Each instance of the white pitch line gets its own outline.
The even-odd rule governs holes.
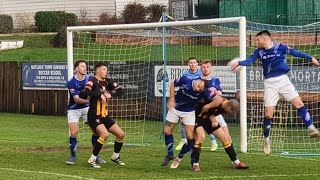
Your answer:
[[[26,173],[32,173],[39,174],[52,175],[66,177],[78,179],[94,180],[98,180],[97,179],[84,177],[74,175],[70,175],[57,173],[48,172],[36,171],[24,170],[9,168],[0,168],[0,170],[9,171],[21,172]]]
[[[268,174],[270,175],[260,175],[242,176],[210,176],[206,177],[190,178],[182,178],[185,179],[191,180],[206,179],[227,179],[242,178],[246,179],[247,178],[255,178],[253,179],[260,178],[264,178],[281,177],[291,177],[289,178],[296,177],[306,177],[315,176],[319,176],[320,174],[278,174],[280,175],[270,174],[272,175]],[[175,178],[173,179],[165,179],[168,180],[180,180],[180,178]]]

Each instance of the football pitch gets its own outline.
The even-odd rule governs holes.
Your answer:
[[[45,116],[18,114],[0,113],[0,179],[101,179],[264,179],[268,180],[291,179],[317,179],[320,175],[319,168],[320,158],[316,157],[294,157],[282,156],[277,153],[267,157],[261,152],[250,152],[245,154],[238,151],[238,157],[250,167],[248,170],[236,170],[232,167],[228,157],[222,148],[221,143],[218,152],[211,152],[207,147],[202,150],[200,166],[202,172],[193,172],[191,168],[189,154],[184,158],[178,169],[170,169],[169,165],[165,167],[159,166],[166,154],[164,143],[160,136],[162,129],[162,122],[146,122],[144,140],[145,143],[141,145],[124,145],[121,152],[121,157],[127,166],[119,166],[110,161],[110,157],[113,151],[112,140],[108,140],[108,144],[104,146],[100,154],[108,162],[99,169],[94,169],[86,163],[91,154],[91,149],[90,140],[83,140],[78,143],[77,160],[76,164],[71,166],[64,163],[69,158],[68,141],[68,131],[66,117],[62,116]],[[234,133],[238,133],[236,127],[230,127],[235,144],[239,141]],[[177,127],[175,134],[180,135]],[[210,143],[207,140],[205,147]],[[180,138],[175,138],[177,143]],[[179,153],[175,151],[176,156]]]

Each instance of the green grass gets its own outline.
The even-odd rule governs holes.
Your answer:
[[[160,122],[148,122],[146,126],[146,139],[148,139],[149,145],[141,146],[133,146],[125,145],[122,150],[121,156],[126,166],[120,167],[109,161],[113,148],[111,144],[104,145],[100,155],[108,161],[101,169],[93,169],[86,162],[91,153],[91,149],[89,140],[79,141],[77,164],[72,166],[65,165],[65,161],[69,157],[68,144],[68,132],[67,128],[66,117],[40,116],[17,114],[0,113],[0,179],[91,179],[201,179],[263,179],[267,180],[296,179],[315,179],[320,176],[319,169],[320,158],[292,158],[275,155],[267,157],[259,153],[238,154],[239,158],[249,165],[251,169],[245,170],[236,170],[232,168],[227,156],[224,151],[220,149],[216,152],[210,152],[209,149],[203,149],[201,156],[201,172],[193,172],[190,167],[189,162],[189,156],[185,157],[178,169],[173,170],[169,167],[161,167],[160,164],[166,153],[163,143],[163,139],[159,139],[160,132],[162,127]]]
[[[86,35],[87,39],[81,39],[80,48],[74,48],[75,59],[100,60],[135,60],[143,60],[147,61],[152,60],[162,60],[162,46],[160,45],[147,46],[113,45],[97,44]],[[66,48],[53,48],[49,42],[55,35],[30,35],[28,36],[1,36],[0,39],[17,39],[24,40],[24,48],[20,49],[4,51],[0,52],[0,61],[13,61],[36,62],[60,62],[66,62],[67,56],[67,52]],[[192,56],[196,57],[199,59],[207,59],[205,58],[220,60],[229,60],[235,57],[239,56],[239,47],[216,47],[200,45],[167,45],[167,61],[180,61],[184,63],[186,59]],[[295,49],[303,51],[316,56],[320,54],[320,49],[315,46],[295,46]],[[252,52],[255,47],[248,47],[247,50],[248,55]]]

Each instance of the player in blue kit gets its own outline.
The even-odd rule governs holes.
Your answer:
[[[256,34],[256,39],[258,47],[251,56],[247,59],[243,61],[234,61],[231,65],[232,70],[236,70],[240,66],[248,66],[258,59],[260,59],[262,63],[264,79],[264,85],[265,89],[264,94],[265,116],[263,124],[264,126],[263,133],[264,131],[264,152],[266,156],[270,154],[271,145],[269,137],[271,127],[271,123],[275,108],[279,99],[279,95],[283,97],[293,105],[297,110],[299,115],[308,128],[309,136],[312,138],[316,137],[320,137],[320,132],[315,127],[309,113],[304,105],[299,95],[289,78],[286,74],[290,71],[290,68],[286,62],[286,54],[290,54],[296,57],[299,57],[307,59],[314,65],[319,66],[318,60],[311,56],[304,53],[298,51],[283,44],[271,41],[271,35],[269,31],[264,30]]]
[[[204,131],[206,131],[208,135],[213,135],[219,139],[222,143],[226,152],[229,156],[233,164],[236,169],[245,169],[249,167],[239,161],[234,150],[231,138],[227,124],[222,115],[224,113],[233,114],[238,110],[239,104],[236,100],[225,100],[218,106],[214,108],[210,109],[209,113],[205,115],[209,117],[204,118],[200,117],[201,111],[205,109],[211,105],[207,105],[211,101],[206,101],[200,100],[199,104],[197,105],[195,113],[196,115],[195,139],[196,141],[193,149],[192,156],[192,167],[194,171],[200,171],[199,160],[201,148],[203,143],[205,139],[205,135]],[[222,89],[220,86],[220,82],[219,78],[211,77],[212,62],[208,59],[204,59],[201,64],[201,69],[202,75],[200,78],[208,82],[208,88],[216,94],[218,95],[222,95]],[[171,165],[170,167],[174,169],[178,168],[181,161],[184,156],[188,151],[186,145],[184,145],[178,156]]]
[[[182,76],[185,76],[190,79],[196,79],[202,76],[202,72],[199,70],[198,66],[198,62],[196,58],[194,57],[190,57],[188,60],[188,62],[189,70],[185,71],[184,72]],[[182,138],[180,142],[176,148],[174,149],[180,151],[181,150],[183,146],[187,141],[185,129],[184,125],[182,123],[181,128],[181,130]],[[218,147],[218,145],[214,135],[210,134],[211,144],[211,151],[216,151]],[[211,70],[209,76],[211,79]],[[211,69],[211,66],[210,67]]]
[[[168,154],[164,160],[161,165],[163,166],[168,165],[169,161],[173,159],[173,137],[172,132],[175,126],[179,121],[185,125],[187,140],[188,151],[192,149],[194,145],[194,140],[193,136],[195,123],[195,109],[198,104],[198,101],[203,98],[212,101],[223,101],[222,97],[218,96],[209,90],[207,88],[207,81],[201,79],[193,80],[188,79],[186,76],[184,76],[170,83],[169,92],[170,90],[170,97],[167,106],[169,110],[167,114],[164,130],[165,138],[165,142]],[[179,87],[179,89],[175,96],[175,87]]]
[[[89,106],[89,101],[86,97],[82,97],[81,94],[84,90],[85,85],[90,77],[87,74],[87,68],[85,60],[77,60],[74,65],[74,69],[76,73],[73,77],[68,83],[68,89],[70,97],[68,105],[67,116],[68,116],[69,136],[70,134],[69,141],[71,155],[70,159],[66,163],[70,165],[75,164],[76,159],[77,139],[79,119],[82,118],[83,122],[87,123],[87,117]],[[92,135],[92,145],[94,145],[98,138],[96,135]],[[101,164],[107,162],[99,157],[97,161]]]

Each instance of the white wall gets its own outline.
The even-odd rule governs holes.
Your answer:
[[[38,11],[63,11],[75,13],[79,18],[83,12],[87,12],[87,16],[92,19],[96,19],[101,13],[106,12],[113,14],[115,13],[115,0],[49,0],[0,0],[0,14],[7,14],[12,16],[14,21],[15,28],[24,27],[28,21],[30,25],[34,24],[34,14]]]
[[[116,11],[118,16],[124,8],[124,6],[130,2],[135,2],[140,3],[146,6],[150,5],[151,4],[157,3],[160,4],[164,4],[168,9],[169,1],[170,0],[115,0],[116,2]]]

